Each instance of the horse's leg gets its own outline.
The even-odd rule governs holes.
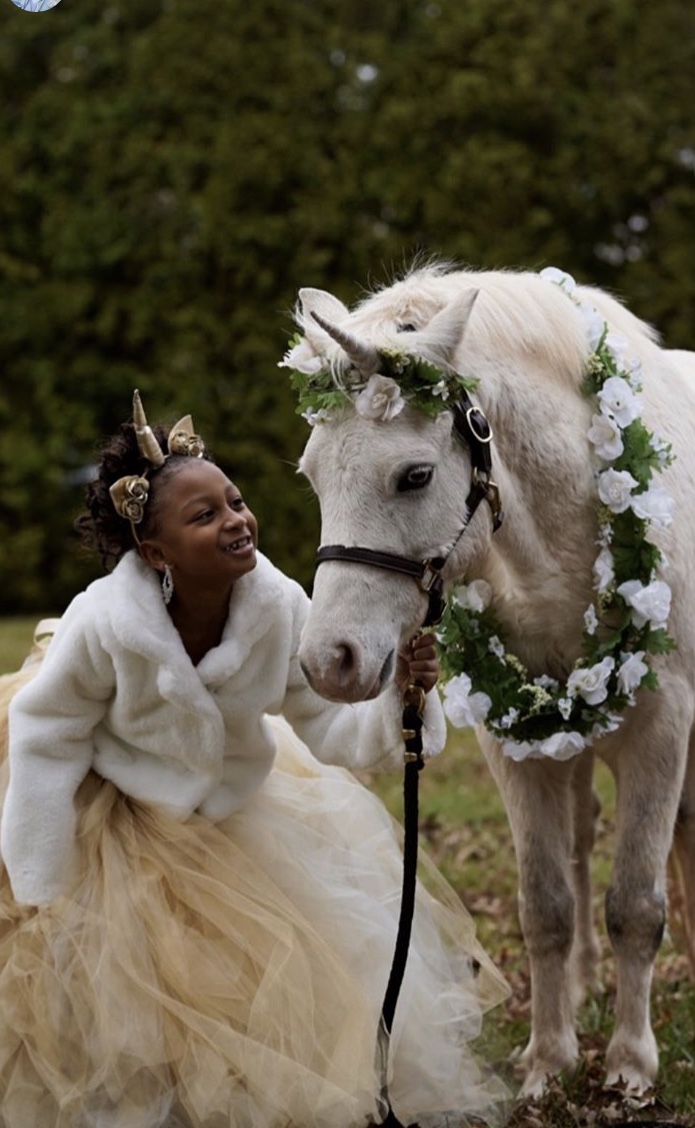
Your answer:
[[[613,878],[606,895],[606,924],[617,962],[617,992],[615,1030],[606,1054],[607,1085],[623,1083],[631,1090],[640,1093],[651,1086],[658,1071],[658,1051],[650,1020],[650,990],[654,960],[662,938],[665,922],[666,868],[684,777],[689,725],[688,694],[669,694],[664,689],[649,702],[650,713],[630,725],[629,739],[625,735],[611,758],[617,781],[617,845]]]
[[[688,763],[675,828],[671,861],[677,887],[678,909],[691,974],[695,980],[695,734],[690,743]]]
[[[571,763],[533,760],[517,763],[502,754],[499,743],[483,732],[480,741],[505,805],[513,837],[519,873],[519,913],[531,969],[532,1009],[531,1036],[523,1057],[528,1073],[522,1092],[527,1095],[541,1092],[549,1076],[575,1063],[579,1054],[574,1024],[574,1005],[569,962],[573,939],[574,917],[571,865],[572,840],[570,787],[573,770]]]
[[[588,750],[574,760],[574,772],[572,780],[574,842],[572,860],[572,870],[575,899],[575,925],[572,958],[574,999],[577,1007],[581,1001],[586,988],[595,988],[597,980],[597,967],[600,950],[592,913],[591,882],[591,855],[595,840],[596,825],[600,809],[599,800],[593,789],[594,756],[592,751]]]

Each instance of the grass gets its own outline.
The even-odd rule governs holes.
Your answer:
[[[489,1015],[479,1049],[515,1092],[519,1080],[514,1056],[528,1038],[530,983],[517,914],[515,860],[502,803],[472,736],[455,734],[442,755],[429,763],[420,778],[420,826],[427,849],[475,919],[479,938],[511,986],[509,998]],[[583,1061],[574,1075],[560,1079],[542,1101],[516,1102],[511,1108],[508,1128],[618,1128],[627,1123],[695,1126],[695,990],[678,944],[667,938],[657,958],[652,996],[652,1018],[662,1060],[657,1086],[647,1102],[631,1102],[602,1088],[602,1059],[612,1029],[615,988],[614,964],[603,926],[602,901],[610,874],[614,832],[614,797],[611,775],[600,765],[595,782],[603,806],[593,864],[595,891],[594,910],[602,941],[601,992],[585,1003],[578,1018]],[[17,668],[30,648],[36,617],[0,620],[0,674]],[[402,812],[401,783],[397,777],[364,777],[399,820]]]
[[[27,617],[14,617],[0,620],[0,675],[19,669],[31,646],[35,627],[43,616],[36,616]]]
[[[522,1077],[515,1062],[529,1035],[530,980],[516,909],[517,872],[511,839],[502,804],[472,734],[452,734],[447,749],[421,772],[420,825],[426,847],[471,912],[483,945],[512,987],[509,999],[489,1015],[479,1048],[514,1093]],[[657,1086],[645,1101],[628,1100],[603,1088],[603,1056],[612,1031],[615,996],[615,967],[603,920],[603,899],[612,868],[615,800],[612,776],[604,765],[598,765],[595,784],[602,806],[592,865],[594,888],[594,914],[601,940],[600,992],[585,1002],[579,1013],[579,1032],[582,1058],[579,1070],[555,1083],[542,1101],[517,1101],[513,1106],[507,1128],[589,1128],[630,1123],[695,1126],[695,986],[689,976],[686,959],[677,942],[668,935],[657,958],[652,995],[652,1019],[662,1061]],[[402,811],[400,781],[368,776],[367,781],[399,819]]]

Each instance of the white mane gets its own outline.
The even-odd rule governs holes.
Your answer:
[[[568,312],[573,308],[567,296],[556,286],[530,272],[457,270],[448,264],[431,264],[414,269],[394,285],[374,291],[358,304],[349,316],[349,328],[359,336],[362,329],[376,345],[403,345],[408,336],[396,326],[413,325],[417,330],[425,327],[434,316],[460,294],[476,288],[479,292],[466,332],[465,345],[474,355],[504,357],[522,354],[544,360],[553,371],[576,383],[582,379],[587,352],[586,340],[578,317]],[[594,306],[604,317],[613,331],[625,337],[636,354],[641,356],[658,337],[652,328],[634,316],[617,300],[602,290],[591,287],[577,287],[576,297]]]

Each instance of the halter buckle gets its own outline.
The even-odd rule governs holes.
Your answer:
[[[440,569],[433,564],[431,558],[428,558],[423,561],[422,569],[422,574],[418,582],[420,587],[425,593],[429,593],[437,581],[441,579],[441,574]]]

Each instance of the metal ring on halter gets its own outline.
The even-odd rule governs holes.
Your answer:
[[[405,686],[402,692],[402,701],[403,707],[410,706],[414,706],[418,714],[422,717],[426,703],[426,694],[423,686],[418,682],[412,682]]]
[[[476,440],[482,444],[490,444],[493,438],[493,433],[486,416],[480,409],[473,405],[466,409],[465,417],[470,431]],[[472,420],[473,412],[482,419],[487,429],[487,436],[480,434],[474,425]]]

